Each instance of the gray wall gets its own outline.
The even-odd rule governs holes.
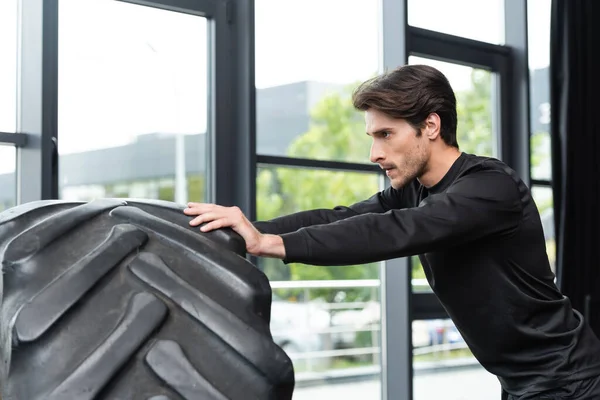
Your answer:
[[[60,186],[76,186],[90,184],[104,184],[173,176],[175,172],[176,146],[176,140],[174,135],[149,134],[140,136],[136,142],[123,146],[61,156],[59,160]],[[184,138],[186,172],[191,173],[202,173],[205,169],[204,163],[205,145],[205,134],[187,135]]]
[[[342,87],[338,85],[310,81],[288,84],[257,91],[257,154],[282,156],[287,155],[286,150],[296,137],[308,131],[310,127],[310,113],[314,106],[323,96],[328,91],[340,92]]]

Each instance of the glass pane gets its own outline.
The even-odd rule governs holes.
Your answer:
[[[527,1],[528,9],[528,35],[530,79],[531,135],[530,143],[531,149],[531,174],[533,179],[546,180],[551,180],[552,175],[551,164],[551,150],[550,123],[551,116],[549,79],[550,39],[550,26],[551,0],[531,0]]]
[[[312,266],[300,264],[284,265],[280,260],[260,258],[258,264],[270,279],[273,290],[273,304],[271,316],[271,329],[276,342],[286,350],[294,362],[297,386],[294,399],[323,400],[333,398],[356,398],[358,392],[363,398],[380,398],[379,368],[380,346],[379,338],[380,324],[379,263],[349,266]],[[338,205],[348,205],[367,198],[380,189],[381,178],[378,174],[341,172],[269,166],[259,167],[257,178],[257,216],[259,220],[266,220],[298,211],[319,208],[332,208]],[[327,386],[324,379],[332,376],[347,376],[343,388],[338,385]],[[323,379],[322,383],[307,388],[307,383]]]
[[[16,108],[17,56],[17,4],[18,0],[2,0],[0,3],[0,65],[0,132],[9,132],[11,133],[16,131]]]
[[[476,40],[496,44],[504,44],[505,39],[504,32],[504,0],[455,0],[451,1],[443,0],[408,0],[408,23],[412,26]]]
[[[257,153],[265,155],[286,156],[315,159],[369,163],[370,140],[364,133],[364,114],[354,110],[350,100],[352,91],[358,83],[375,75],[378,71],[379,0],[318,0],[300,1],[256,0],[256,76],[257,98]],[[311,21],[309,30],[306,21]]]
[[[11,145],[4,145],[0,144],[0,212],[16,205],[16,148]]]
[[[531,190],[532,192],[532,196],[539,210],[546,242],[546,247],[551,267],[554,273],[556,270],[556,252],[555,233],[553,199],[553,191],[551,187],[533,186]]]
[[[414,379],[414,400],[444,399],[451,400],[469,400],[500,399],[501,388],[498,379],[483,368],[473,356],[462,337],[450,319],[438,319],[436,320],[416,320],[412,322],[413,359]]]
[[[137,197],[161,199],[182,203],[205,200],[207,113],[207,22],[201,17],[109,0],[62,0],[60,4],[59,61],[59,113],[60,195],[62,199],[85,200],[100,197]]]
[[[454,90],[457,101],[457,138],[461,151],[478,155],[498,157],[497,146],[497,132],[494,122],[494,116],[496,100],[494,89],[494,74],[488,71],[471,67],[414,56],[409,56],[409,64],[425,64],[435,67],[445,74]],[[412,256],[413,291],[431,291],[420,262],[417,256]]]

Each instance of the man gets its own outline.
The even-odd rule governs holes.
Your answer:
[[[580,314],[558,290],[548,260],[539,213],[529,190],[512,169],[496,159],[461,153],[456,138],[457,121],[455,96],[445,76],[430,66],[402,67],[365,82],[356,89],[353,98],[354,107],[365,112],[366,132],[372,137],[371,160],[385,170],[392,186],[368,199],[348,207],[305,211],[268,221],[252,223],[235,207],[190,203],[184,213],[196,217],[189,223],[204,232],[229,226],[244,237],[249,254],[315,265],[359,264],[418,254],[430,284],[478,361],[500,379],[505,399],[600,399],[600,344]]]

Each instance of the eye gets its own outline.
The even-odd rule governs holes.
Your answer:
[[[390,135],[391,134],[387,131],[383,131],[382,133],[381,131],[381,137],[384,138],[388,138]]]

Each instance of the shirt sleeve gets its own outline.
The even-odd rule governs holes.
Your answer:
[[[298,262],[315,265],[346,265],[367,263],[420,254],[466,243],[486,236],[507,233],[518,228],[522,214],[521,198],[517,184],[510,175],[497,171],[482,171],[460,178],[444,193],[430,195],[418,207],[389,210],[383,213],[366,213],[335,222],[300,229],[296,232],[282,235],[286,253],[285,263]]]
[[[283,234],[297,231],[299,229],[316,225],[328,224],[351,217],[368,213],[383,213],[392,209],[398,209],[415,206],[417,197],[418,181],[414,182],[399,190],[389,187],[382,191],[375,194],[368,199],[354,204],[350,206],[338,206],[332,209],[319,209],[303,211],[280,217],[267,221],[258,221],[252,223],[261,233],[274,234]]]

